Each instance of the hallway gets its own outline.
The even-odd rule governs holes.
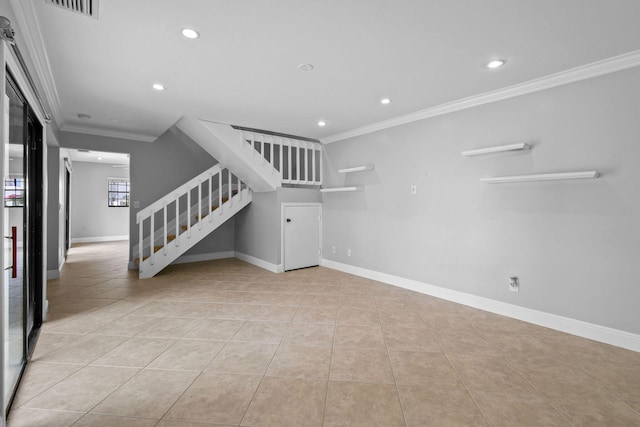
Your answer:
[[[316,426],[575,425],[640,426],[640,354],[517,321],[322,267],[275,274],[235,259],[171,266],[154,278],[140,281],[135,271],[127,271],[128,241],[73,245],[59,280],[48,281],[49,316],[19,390],[9,420],[9,426],[151,426],[170,427],[220,425],[233,426]]]

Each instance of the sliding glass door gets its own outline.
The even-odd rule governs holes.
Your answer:
[[[5,83],[4,117],[5,133],[4,149],[3,206],[4,213],[2,226],[4,258],[3,287],[5,305],[2,310],[3,315],[5,364],[4,369],[4,384],[5,408],[9,407],[30,353],[33,348],[42,319],[42,250],[43,246],[42,209],[42,127],[12,78],[8,77]]]

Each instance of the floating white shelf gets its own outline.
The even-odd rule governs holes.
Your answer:
[[[361,191],[363,187],[359,187],[353,186],[351,187],[342,187],[328,188],[324,188],[320,190],[322,193],[335,192],[350,192]]]
[[[588,179],[597,178],[600,174],[596,171],[583,171],[581,172],[564,172],[554,173],[536,174],[528,175],[510,176],[486,178],[482,178],[481,181],[487,183],[510,183],[517,182],[540,181],[560,180],[581,179]]]
[[[496,146],[477,149],[464,151],[461,152],[461,155],[467,157],[508,151],[529,150],[530,146],[525,143],[516,143],[514,144]]]
[[[339,169],[338,172],[341,173],[347,173],[358,172],[370,170],[374,169],[373,165],[361,165],[363,166],[359,166],[350,168]]]

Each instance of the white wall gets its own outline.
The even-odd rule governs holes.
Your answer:
[[[640,333],[639,287],[640,265],[640,140],[640,67],[385,130],[325,146],[325,186],[364,185],[364,193],[324,194],[323,253],[331,260],[437,286],[637,334]],[[598,169],[603,175],[598,180],[491,185],[479,182],[481,177]],[[466,159],[459,154],[463,150],[524,141],[534,146],[530,152],[506,153]],[[346,176],[335,173],[338,168],[374,163],[376,170]],[[508,292],[508,277],[514,275],[520,277],[520,293]],[[417,185],[417,195],[410,195],[410,185]],[[330,246],[337,246],[337,255],[331,255]],[[346,257],[346,249],[352,248],[352,257]]]
[[[129,235],[129,208],[123,207],[108,207],[107,188],[108,178],[129,178],[129,171],[124,168],[113,168],[111,164],[105,165],[87,162],[74,162],[71,181],[71,203],[70,216],[72,241],[79,239],[93,239],[97,240]]]

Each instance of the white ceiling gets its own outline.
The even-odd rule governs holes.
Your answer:
[[[63,129],[81,128],[159,136],[184,114],[221,122],[316,138],[323,138],[371,124],[531,80],[640,49],[640,0],[187,0],[100,0],[98,20],[78,15],[47,4],[44,0],[21,0],[32,2],[59,98]],[[179,33],[184,26],[197,29],[203,35],[197,40],[187,40]],[[495,71],[483,66],[493,58],[506,58],[508,65]],[[314,64],[315,70],[305,73],[296,67],[302,63]],[[161,93],[150,88],[157,81],[167,88]],[[385,107],[378,102],[383,96],[394,101]],[[78,113],[90,114],[91,120],[79,120]],[[321,118],[329,124],[321,129],[316,124]]]
[[[98,163],[107,165],[128,166],[129,164],[129,154],[106,152],[92,151],[73,149],[66,149],[67,152],[72,162],[85,162]]]

